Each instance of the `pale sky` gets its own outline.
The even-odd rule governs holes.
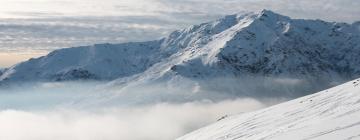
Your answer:
[[[1,0],[0,9],[0,14],[2,18],[33,17],[71,16],[156,16],[185,15],[189,16],[200,15],[221,15],[239,12],[242,11],[254,11],[264,9],[269,9],[295,17],[308,18],[318,18],[330,20],[351,22],[360,18],[359,11],[360,13],[360,0],[276,0]]]
[[[55,49],[75,46],[109,42],[116,43],[131,41],[140,41],[157,39],[167,35],[174,30],[212,20],[228,14],[239,13],[247,11],[258,11],[262,9],[268,9],[295,18],[318,19],[330,21],[346,22],[350,23],[360,20],[360,0],[1,0],[0,5],[0,67],[7,67],[20,61],[28,59],[29,57],[43,55]]]

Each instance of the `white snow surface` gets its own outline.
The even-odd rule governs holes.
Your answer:
[[[253,112],[225,117],[217,122],[213,124],[195,131],[176,140],[291,140],[360,140],[360,79],[357,79],[336,87],[332,88],[313,94],[267,108]]]

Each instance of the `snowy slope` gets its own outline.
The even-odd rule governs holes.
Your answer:
[[[333,140],[351,140],[360,139],[360,79],[358,79],[339,86],[310,95],[280,104],[254,112],[226,117],[213,124],[186,135],[177,140],[258,140],[262,139],[271,140],[308,140],[312,139]]]

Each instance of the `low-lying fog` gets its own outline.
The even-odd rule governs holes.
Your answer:
[[[290,99],[290,98],[274,96],[270,97],[265,96],[260,98],[248,96],[239,96],[228,91],[221,93],[221,90],[228,89],[234,92],[238,91],[251,93],[257,86],[251,87],[252,83],[248,85],[238,86],[230,85],[236,81],[228,81],[224,80],[222,85],[216,82],[212,84],[219,86],[211,90],[211,83],[206,91],[201,87],[196,85],[191,87],[184,86],[171,87],[161,84],[155,84],[139,86],[116,90],[103,90],[105,83],[87,82],[38,83],[4,88],[0,88],[0,139],[23,140],[23,139],[32,140],[65,140],[97,140],[101,139],[108,140],[165,140],[174,139],[196,129],[217,121],[221,116],[243,113],[263,108]],[[278,80],[283,86],[284,82],[291,85],[298,81],[287,81]],[[271,87],[277,88],[274,83]],[[268,92],[278,92],[276,90]]]

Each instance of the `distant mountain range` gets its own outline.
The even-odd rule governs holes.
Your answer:
[[[1,72],[0,81],[2,85],[27,82],[50,81],[91,80],[111,81],[111,85],[120,85],[132,83],[161,81],[178,85],[185,81],[191,81],[205,87],[211,88],[224,82],[211,83],[217,79],[236,79],[228,81],[233,84],[230,88],[235,88],[240,84],[250,84],[244,81],[237,83],[238,80],[261,78],[261,82],[251,84],[267,85],[275,81],[287,88],[281,90],[289,90],[288,84],[299,82],[308,83],[300,86],[305,92],[309,93],[353,79],[360,76],[360,21],[352,24],[343,23],[327,22],[319,20],[294,19],[266,10],[260,12],[230,15],[215,21],[192,26],[183,30],[175,31],[163,39],[146,42],[135,42],[119,44],[101,44],[56,50],[45,56],[20,63]],[[296,93],[288,92],[289,96],[297,96],[304,95],[303,91]],[[270,89],[277,93],[277,88],[271,85],[263,90]],[[230,89],[227,85],[223,89]]]

